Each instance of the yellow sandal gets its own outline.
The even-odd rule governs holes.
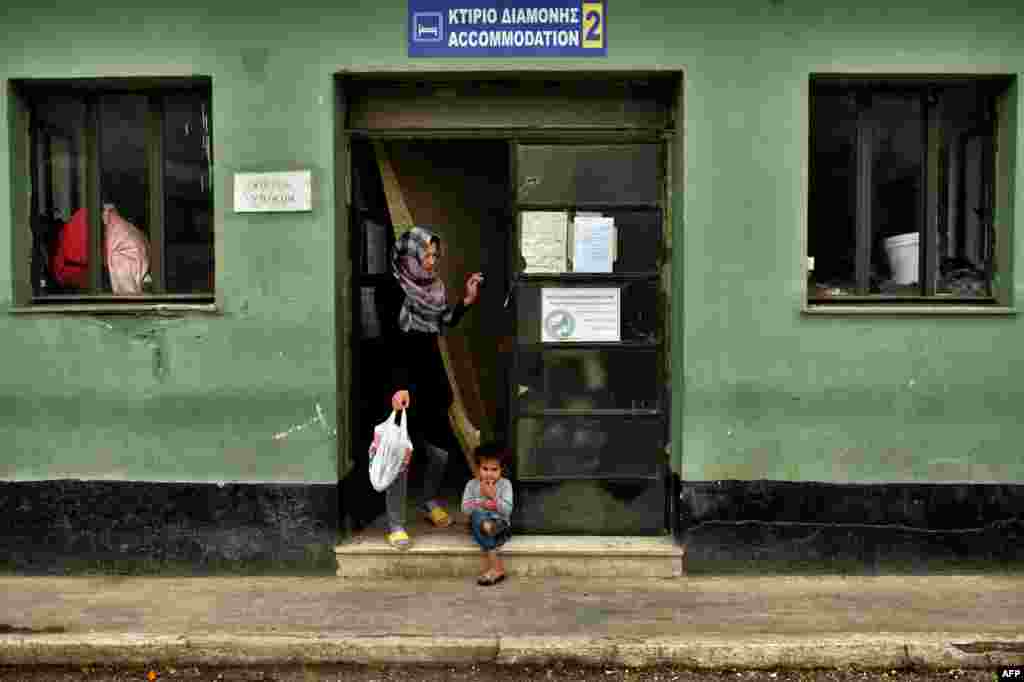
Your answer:
[[[442,528],[451,526],[452,522],[452,519],[445,509],[439,506],[434,506],[426,514],[426,518],[432,522],[437,527]]]
[[[411,542],[409,537],[405,530],[396,530],[386,535],[386,538],[389,544],[394,548],[400,550],[406,550],[410,547]]]

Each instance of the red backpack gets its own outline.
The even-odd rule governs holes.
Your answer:
[[[85,208],[79,208],[73,215],[70,221],[64,224],[57,239],[50,261],[51,270],[58,283],[65,287],[70,286],[85,289],[89,287],[88,257],[89,235],[88,215]]]

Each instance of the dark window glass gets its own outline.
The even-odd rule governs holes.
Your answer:
[[[88,241],[81,238],[61,244],[63,229],[81,203],[84,185],[85,106],[79,98],[60,95],[41,95],[32,102],[32,215],[33,250],[31,267],[33,291],[37,297],[88,287]],[[53,272],[57,250],[63,255],[56,278]]]
[[[917,94],[886,93],[873,95],[867,123],[872,127],[870,200],[871,204],[870,246],[871,292],[920,295],[920,282],[916,259],[904,259],[901,254],[906,250],[920,251],[920,231],[923,226],[923,158],[925,141],[922,117],[922,98]]]
[[[543,418],[519,418],[517,426],[517,471],[520,478],[541,477],[587,478],[592,477],[656,477],[664,455],[660,452],[663,441],[663,424],[660,418],[622,417],[547,417]]]
[[[816,301],[860,297],[907,299],[925,296],[969,298],[990,297],[994,258],[995,116],[997,99],[1007,83],[981,79],[926,82],[822,79],[811,83],[811,105],[808,254],[813,260],[808,296]]]
[[[606,480],[575,480],[521,481],[517,484],[513,521],[519,531],[549,534],[622,535],[659,535],[664,533],[665,488],[663,480]]]
[[[127,91],[99,83],[93,91],[77,83],[73,88],[25,84],[23,97],[31,116],[32,268],[33,295],[36,300],[64,300],[84,296],[145,296],[187,295],[192,299],[212,295],[214,288],[214,240],[210,152],[209,93],[197,87]]]
[[[197,94],[183,94],[163,97],[165,154],[164,167],[165,199],[164,264],[167,291],[185,293],[213,291],[214,285],[212,193],[210,179],[210,143],[208,102]]]
[[[34,181],[36,214],[66,219],[70,219],[74,207],[79,201],[81,178],[80,160],[85,111],[83,104],[79,99],[66,96],[47,96],[36,101],[33,113],[34,123],[36,170]]]
[[[517,179],[519,202],[525,204],[579,205],[584,204],[654,204],[659,201],[661,184],[659,146],[655,144],[593,146],[529,145],[519,147]]]
[[[612,210],[602,210],[603,215],[614,218],[618,238],[616,259],[612,272],[621,273],[650,272],[658,270],[662,225],[662,214],[660,210],[640,211]]]
[[[517,392],[521,410],[564,409],[658,409],[658,356],[654,351],[622,350],[561,349],[557,348],[543,352],[525,352],[520,357],[520,371]]]
[[[949,90],[944,99],[944,135],[943,154],[940,161],[939,233],[937,239],[939,266],[933,274],[937,295],[961,298],[989,296],[994,254],[995,227],[994,223],[995,135],[991,98],[980,95],[977,88],[962,87]]]
[[[856,184],[857,105],[855,94],[847,92],[832,93],[828,92],[813,96],[811,116],[813,122],[811,134],[809,226],[808,245],[810,254],[815,257],[814,275],[817,282],[853,290],[856,285],[855,267],[857,238],[856,233]]]
[[[148,237],[148,210],[149,188],[146,157],[147,133],[146,121],[148,105],[146,97],[139,95],[108,95],[100,97],[100,126],[99,137],[101,178],[100,183],[103,203],[113,203],[124,218],[136,226]]]

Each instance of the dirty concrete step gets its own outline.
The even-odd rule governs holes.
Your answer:
[[[547,577],[559,576],[573,577],[669,578],[682,576],[684,551],[669,537],[577,536],[522,535],[513,537],[502,550],[507,572],[513,576]],[[405,551],[394,550],[381,535],[359,537],[336,547],[337,575],[344,578],[387,577],[467,577],[480,573],[480,550],[467,535],[460,533],[431,533],[413,537],[413,546]]]

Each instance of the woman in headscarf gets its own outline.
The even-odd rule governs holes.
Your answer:
[[[399,236],[392,254],[391,271],[402,292],[396,294],[402,301],[397,317],[397,330],[393,330],[391,405],[394,410],[411,409],[413,418],[409,425],[416,453],[423,453],[427,460],[424,475],[423,502],[417,507],[435,526],[446,527],[453,521],[438,496],[448,458],[446,447],[452,441],[448,413],[453,397],[438,345],[438,338],[446,328],[455,326],[478,297],[483,275],[477,271],[467,278],[464,297],[453,305],[448,302],[445,285],[438,276],[438,262],[441,256],[441,239],[424,227],[415,227]],[[408,482],[408,461],[385,494],[388,526],[388,542],[397,549],[407,549],[411,544],[405,525],[405,505]]]

